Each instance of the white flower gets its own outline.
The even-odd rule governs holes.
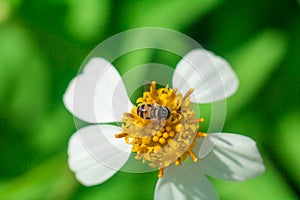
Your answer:
[[[188,163],[184,162],[177,166],[173,164],[165,168],[163,177],[158,180],[155,191],[154,199],[219,199],[206,175],[225,180],[240,181],[256,176],[264,172],[263,161],[253,140],[242,135],[227,133],[211,133],[192,148],[199,161],[195,163]],[[121,121],[124,112],[129,111],[133,106],[128,97],[125,87],[119,74],[109,62],[102,58],[93,58],[86,65],[83,72],[71,81],[64,96],[64,103],[68,110],[78,118],[90,123],[99,123]],[[127,161],[131,152],[131,146],[125,143],[124,139],[117,139],[114,135],[122,131],[121,127],[104,124],[99,124],[88,126],[80,129],[70,138],[68,152],[70,169],[74,171],[78,180],[83,184],[87,186],[99,184],[105,181],[115,174]],[[237,91],[238,80],[228,63],[223,59],[207,51],[196,49],[189,52],[177,65],[172,80],[173,87],[178,89],[183,95],[191,88],[196,89],[189,99],[196,103],[209,103],[227,98]]]

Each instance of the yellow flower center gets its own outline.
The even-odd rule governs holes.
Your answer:
[[[198,119],[195,117],[196,113],[193,109],[193,104],[190,100],[190,94],[194,91],[191,89],[183,96],[176,88],[172,89],[167,86],[164,88],[156,89],[156,81],[151,83],[150,91],[143,93],[143,97],[138,98],[136,102],[138,105],[133,107],[130,113],[124,113],[124,117],[122,119],[122,132],[114,136],[117,138],[122,138],[124,137],[127,144],[132,145],[132,152],[136,153],[135,158],[142,161],[144,163],[148,163],[150,167],[158,168],[159,172],[158,176],[160,179],[163,175],[163,169],[173,163],[179,166],[186,158],[188,154],[195,163],[198,159],[195,155],[192,150],[195,144],[197,137],[206,137],[206,133],[197,131],[200,127],[199,122],[204,122],[203,118]]]

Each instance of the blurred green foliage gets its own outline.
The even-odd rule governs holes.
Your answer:
[[[228,100],[228,113],[224,131],[241,133],[250,136],[256,140],[264,158],[267,169],[265,175],[240,183],[231,183],[213,180],[222,199],[271,199],[275,200],[296,199],[300,194],[300,160],[299,153],[300,89],[299,77],[300,71],[300,24],[299,1],[245,0],[241,1],[235,0],[186,0],[163,1],[139,0],[89,0],[85,1],[57,0],[36,1],[32,0],[0,0],[0,126],[1,130],[0,161],[0,199],[152,199],[157,176],[156,172],[143,174],[129,174],[120,172],[103,184],[89,188],[81,186],[68,169],[66,152],[68,139],[75,130],[72,116],[67,112],[62,103],[62,96],[69,82],[76,74],[86,55],[98,44],[110,36],[131,28],[150,26],[170,28],[191,36],[206,48],[228,59],[240,78],[239,92]],[[122,68],[118,67],[122,75],[136,64],[136,54],[120,64],[128,63]],[[179,58],[160,53],[159,60],[166,60],[173,68]],[[154,59],[151,54],[144,54],[143,61]],[[207,110],[207,118],[209,118],[209,109],[203,105],[202,112]]]

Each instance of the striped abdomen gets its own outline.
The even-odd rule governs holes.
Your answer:
[[[169,118],[170,116],[170,109],[167,107],[162,106],[158,104],[142,104],[137,107],[137,115],[138,115],[143,118],[149,120],[160,120],[164,119],[165,120]]]

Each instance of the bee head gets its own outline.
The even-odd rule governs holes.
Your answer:
[[[146,104],[142,104],[138,106],[137,109],[137,115],[141,117],[142,118],[146,119],[150,119],[150,115],[149,117],[150,113],[149,108],[152,106],[147,104]]]

